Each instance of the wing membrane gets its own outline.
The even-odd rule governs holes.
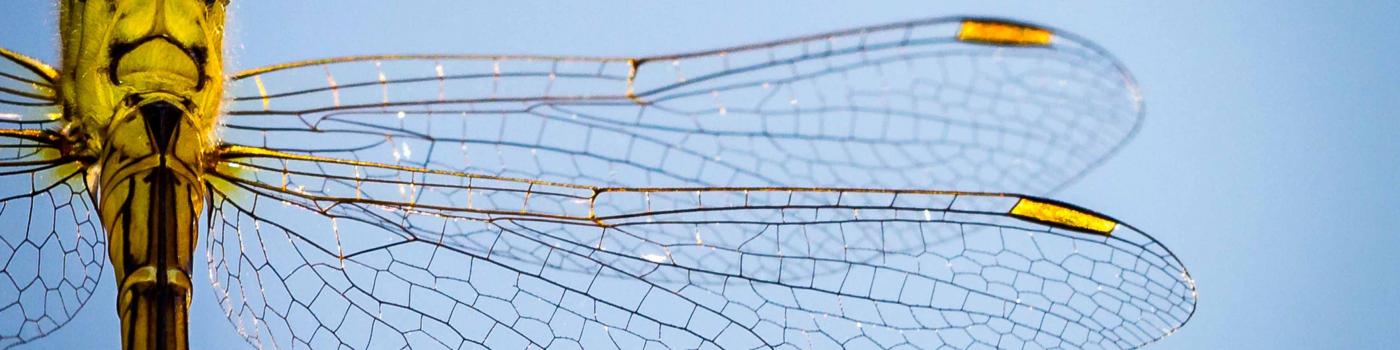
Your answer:
[[[224,309],[252,343],[272,347],[329,347],[836,348],[947,347],[1132,348],[1160,339],[1181,326],[1195,310],[1194,283],[1174,255],[1155,240],[1131,227],[1080,209],[1010,194],[876,189],[871,188],[955,188],[1043,193],[1068,183],[1108,156],[1135,132],[1143,114],[1132,78],[1106,52],[1072,35],[1012,23],[983,24],[977,33],[957,32],[968,20],[935,18],[689,54],[636,57],[458,56],[369,56],[310,61],[257,69],[236,75],[213,187],[209,258]],[[1039,205],[1017,212],[1022,200]]]
[[[49,334],[68,323],[93,294],[107,261],[105,242],[90,194],[83,182],[85,173],[77,159],[63,154],[65,140],[52,130],[60,129],[54,85],[58,74],[52,67],[32,58],[0,48],[0,221],[9,225],[0,230],[0,348],[9,348],[30,342]]]
[[[35,123],[9,120],[0,122],[5,128],[0,128],[0,218],[7,226],[0,230],[0,348],[7,348],[30,342],[49,334],[68,323],[93,294],[107,261],[105,241],[89,192],[83,182],[85,172],[75,159],[61,154],[62,142],[53,132],[35,128]]]
[[[1131,348],[1162,338],[1181,326],[1195,309],[1194,283],[1176,257],[1154,239],[1121,222],[1106,235],[1065,229],[1010,214],[1021,196],[994,193],[800,188],[626,188],[581,186],[231,147],[222,151],[208,252],[222,304],[252,343],[270,347],[345,346],[353,348],[416,347],[753,348],[1019,347]]]
[[[357,160],[601,186],[824,186],[902,188],[948,188],[1045,193],[1065,185],[1104,159],[1133,134],[1142,117],[1141,101],[1129,74],[1107,53],[1072,35],[1058,33],[1049,46],[1001,45],[957,39],[962,19],[946,18],[893,24],[717,50],[675,55],[624,57],[476,56],[369,56],[310,61],[253,70],[233,76],[235,96],[224,134],[229,143]]]

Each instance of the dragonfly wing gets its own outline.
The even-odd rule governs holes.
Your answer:
[[[923,191],[755,188],[601,188],[314,157],[232,146],[221,151],[209,251],[218,294],[232,321],[255,343],[296,346],[493,348],[562,347],[603,348],[679,347],[888,348],[913,344],[959,348],[1014,346],[1085,348],[1131,348],[1162,338],[1186,323],[1195,308],[1195,285],[1178,259],[1155,239],[1103,215],[1051,201],[1005,194]]]
[[[519,259],[499,260],[483,254],[485,247],[460,247],[415,237],[404,228],[368,224],[352,218],[362,215],[374,222],[389,218],[419,221],[426,217],[411,215],[397,216],[366,207],[348,206],[327,214],[294,205],[270,210],[240,206],[238,201],[219,201],[209,247],[220,299],[232,322],[253,345],[271,348],[478,348],[482,349],[541,348],[573,343],[597,345],[613,343],[617,336],[674,344],[686,339],[685,348],[700,348],[703,339],[682,329],[655,330],[642,336],[623,326],[609,333],[608,325],[617,325],[631,315],[624,307],[607,304],[596,292],[568,289],[538,268],[524,271]],[[483,222],[450,225],[451,239],[478,240],[503,236],[501,229]],[[327,234],[343,233],[348,248],[372,241],[386,243],[382,247],[342,252],[355,255],[344,260]],[[254,200],[257,206],[282,207],[275,199]],[[640,348],[639,343],[625,342],[612,347]],[[276,221],[284,215],[297,216],[297,221]],[[439,233],[433,239],[447,239]]]
[[[546,264],[521,266],[521,270],[539,269],[549,280],[592,293],[638,318],[652,319],[666,327],[695,329],[707,340],[726,348],[897,348],[901,347],[1002,348],[1136,348],[1170,335],[1188,320],[1195,308],[1195,289],[1188,273],[1170,252],[1147,235],[1121,223],[1107,235],[1054,228],[1009,214],[1022,198],[975,194],[862,191],[716,191],[651,193],[641,190],[604,194],[597,199],[601,224],[522,218],[496,220],[504,232],[493,244],[527,246],[548,256]],[[568,270],[552,268],[559,265],[588,266],[596,263],[595,269]],[[631,328],[643,334],[653,324]],[[654,208],[669,201],[665,210]]]
[[[86,172],[75,159],[61,155],[62,141],[52,131],[59,127],[59,121],[47,115],[55,103],[52,91],[52,69],[28,58],[0,49],[0,221],[7,226],[0,230],[0,348],[7,348],[30,342],[47,335],[68,323],[92,296],[107,262],[105,240],[91,195],[84,182]]]
[[[11,122],[20,121],[31,121],[36,123],[54,119],[59,99],[54,88],[57,80],[57,70],[35,59],[0,47],[0,120]]]
[[[900,188],[942,188],[1047,193],[1072,181],[1110,155],[1134,133],[1142,118],[1142,103],[1132,77],[1106,52],[1074,35],[1008,22],[945,18],[885,25],[695,53],[629,57],[468,56],[373,56],[336,58],[255,69],[233,76],[224,137],[227,142],[343,158],[595,185],[632,186],[824,186]],[[1044,35],[1045,42],[1004,40],[965,35],[969,26],[995,24]]]

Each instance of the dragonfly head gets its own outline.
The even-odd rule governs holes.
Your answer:
[[[196,127],[195,133],[210,134],[216,124],[223,90],[222,43],[227,0],[66,0],[61,2],[60,17],[65,71],[61,76],[60,93],[64,100],[64,115],[79,132],[93,139],[87,144],[104,148],[114,136],[105,132],[120,129],[111,125],[125,117],[121,111],[137,105],[151,105],[150,101],[140,102],[151,96],[174,96],[164,99],[185,109],[183,116]]]

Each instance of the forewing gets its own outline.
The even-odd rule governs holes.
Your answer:
[[[1194,282],[1175,256],[1151,237],[1100,214],[1049,201],[1006,194],[848,189],[756,188],[599,188],[311,157],[249,148],[226,148],[214,177],[216,193],[208,251],[221,302],[232,320],[253,343],[267,347],[560,348],[992,348],[1133,348],[1167,336],[1188,320],[1195,308]],[[1058,207],[1080,215],[1052,215]]]
[[[674,55],[621,57],[465,56],[380,56],[336,58],[255,69],[234,76],[224,135],[226,142],[342,158],[592,185],[631,186],[814,186],[986,190],[1044,194],[1067,184],[1110,155],[1134,133],[1142,117],[1142,104],[1132,78],[1108,53],[1073,35],[1009,22],[952,18],[942,18],[878,26],[717,50]],[[1045,33],[1045,43],[960,36],[970,23],[995,24]]]
[[[52,131],[59,128],[59,122],[50,113],[54,112],[50,76],[41,74],[46,66],[0,49],[0,223],[4,224],[0,231],[0,348],[8,348],[33,341],[49,334],[66,324],[83,307],[94,292],[107,261],[105,239],[88,191],[83,182],[85,172],[76,159],[62,155],[63,141]]]

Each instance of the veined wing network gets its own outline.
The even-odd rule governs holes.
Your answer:
[[[1072,35],[1006,21],[944,18],[871,27],[710,51],[643,57],[466,56],[366,56],[309,61],[256,69],[233,75],[222,135],[225,146],[213,151],[206,247],[219,302],[249,342],[263,347],[566,348],[1133,348],[1164,338],[1184,324],[1195,308],[1194,284],[1176,256],[1148,235],[1099,213],[1022,193],[1046,194],[1068,184],[1112,154],[1135,132],[1142,119],[1142,103],[1132,79],[1108,53]]]

